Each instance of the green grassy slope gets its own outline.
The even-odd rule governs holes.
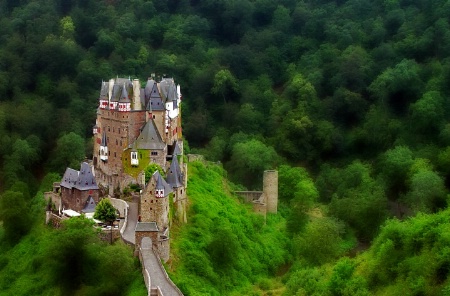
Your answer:
[[[174,255],[169,263],[174,281],[186,295],[240,295],[259,294],[255,284],[264,290],[276,289],[275,284],[269,278],[274,277],[278,269],[289,260],[289,255],[287,251],[288,239],[285,232],[285,222],[281,215],[268,215],[265,223],[263,217],[253,213],[250,206],[242,203],[235,197],[231,196],[231,185],[225,180],[225,171],[218,165],[205,165],[199,162],[189,163],[189,171],[188,194],[190,201],[190,206],[188,214],[188,224],[173,228],[172,235],[174,239],[172,251]]]

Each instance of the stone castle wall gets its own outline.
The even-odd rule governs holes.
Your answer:
[[[266,204],[259,201],[260,200],[256,200],[252,202],[253,207],[253,211],[256,213],[263,215],[265,218],[266,216],[267,208]]]
[[[158,242],[157,241],[157,246],[158,254],[163,261],[166,262],[169,260],[170,248],[170,239],[168,238],[160,238]]]
[[[241,197],[248,203],[253,203],[253,212],[261,214],[266,216],[266,213],[277,213],[278,195],[278,171],[274,170],[265,170],[263,177],[263,191],[235,191],[234,193]]]
[[[87,200],[89,196],[92,196],[96,203],[100,202],[99,201],[99,190],[87,190],[69,189],[61,186],[61,199],[62,205],[64,209],[71,209],[75,211],[80,212],[84,207]]]

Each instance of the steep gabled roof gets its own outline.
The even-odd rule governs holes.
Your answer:
[[[176,156],[174,156],[171,163],[170,167],[167,173],[167,181],[171,186],[175,188],[182,187],[183,185],[183,175],[182,173]]]
[[[160,91],[161,91],[161,95],[164,101],[172,101],[177,100],[177,90],[173,78],[163,78],[159,85]]]
[[[71,168],[66,168],[66,170],[60,183],[60,186],[71,189],[72,188],[75,186],[78,178],[78,171],[75,170]]]
[[[122,92],[123,86],[116,84],[114,84],[112,91],[112,96],[110,101],[113,102],[117,102],[121,99],[120,98]]]
[[[165,145],[160,134],[159,133],[155,124],[153,120],[149,120],[145,125],[139,136],[136,140],[135,142],[136,146],[137,149],[156,150],[163,150],[165,147]],[[134,144],[128,147],[130,148],[133,147]]]
[[[180,147],[178,143],[178,141],[176,141],[175,144],[174,150],[172,154],[173,156],[182,155],[182,152]]]
[[[96,182],[95,177],[92,172],[92,170],[88,163],[82,162],[80,172],[70,168],[67,168],[65,173],[61,181],[60,186],[71,189],[74,188],[81,190],[91,190],[98,189]]]
[[[150,98],[151,109],[155,111],[161,111],[165,110],[165,105],[162,99],[159,91],[158,86],[156,83],[154,83],[151,91]]]
[[[100,98],[98,99],[103,100],[108,100],[109,85],[110,84],[106,82],[102,82],[102,84],[100,94]]]
[[[149,79],[145,87],[144,91],[146,102],[150,99],[152,92],[153,86],[155,85],[155,81],[153,79]]]
[[[86,202],[84,207],[81,212],[86,213],[91,213],[95,212],[96,204],[96,203],[92,196],[89,195],[89,196]]]
[[[81,165],[81,167],[75,187],[80,190],[83,190],[98,189],[95,178],[92,172],[92,170],[88,163],[84,162]]]
[[[120,97],[119,102],[124,103],[131,103],[131,100],[129,98],[127,88],[125,84],[122,88],[122,92]]]
[[[156,182],[156,184],[155,189],[160,190],[160,189],[164,189],[164,195],[165,197],[169,195],[169,194],[173,192],[172,187],[163,179],[158,170],[156,170],[152,177]]]

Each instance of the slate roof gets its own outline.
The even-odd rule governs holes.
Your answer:
[[[165,197],[169,195],[169,194],[173,192],[172,187],[163,179],[158,170],[156,170],[152,177],[156,182],[156,183],[155,189],[164,189],[164,195]]]
[[[161,95],[164,99],[165,101],[172,100],[170,101],[175,101],[178,99],[176,86],[174,82],[173,78],[163,78],[159,85],[160,91],[161,91]]]
[[[136,224],[135,231],[138,232],[150,231],[151,232],[158,232],[159,230],[157,226],[156,222],[137,222]]]
[[[60,186],[67,188],[69,188],[69,189],[75,186],[78,178],[78,171],[75,170],[71,168],[66,168],[66,170],[60,183]]]
[[[127,87],[124,85],[122,88],[122,92],[120,98],[120,100],[119,101],[123,103],[129,103],[131,102],[128,95]]]
[[[118,102],[120,98],[122,91],[123,86],[116,84],[114,84],[112,91],[111,102]]]
[[[105,82],[102,82],[102,84],[100,93],[100,97],[101,101],[102,99],[104,100],[108,100],[109,86],[109,84]]]
[[[89,196],[86,202],[84,207],[81,212],[86,213],[91,213],[95,212],[96,204],[95,200],[89,194]]]
[[[92,172],[92,170],[88,163],[82,162],[80,172],[70,168],[67,168],[61,181],[60,186],[71,189],[74,188],[81,190],[85,190],[98,189],[96,182],[95,177]]]
[[[154,84],[155,86],[155,81],[153,79],[149,79],[147,82],[146,87],[145,85],[144,91],[146,102],[150,99],[153,88]]]
[[[165,110],[165,105],[163,99],[162,100],[158,87],[159,86],[155,83],[154,82],[150,95],[150,99],[151,109],[157,111],[161,111]]]
[[[135,141],[137,149],[154,150],[162,150],[165,148],[165,144],[162,139],[153,120],[149,120],[145,125],[141,132],[139,136]],[[130,148],[133,147],[134,143],[128,147]]]
[[[171,186],[175,188],[182,187],[183,185],[183,175],[182,173],[176,156],[174,156],[171,163],[170,167],[167,173],[167,181]]]
[[[88,163],[84,162],[81,164],[81,168],[78,177],[77,183],[75,187],[78,189],[83,190],[98,189],[98,187],[96,183],[95,177],[92,172],[92,170]]]
[[[172,154],[174,156],[180,155],[182,154],[181,149],[179,146],[178,142],[178,140],[175,144],[174,150]]]

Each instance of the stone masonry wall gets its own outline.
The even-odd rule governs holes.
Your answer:
[[[83,191],[75,189],[69,189],[61,186],[61,199],[64,209],[71,209],[75,211],[80,212],[84,207],[89,195],[91,195],[97,204],[99,201],[99,190],[83,190]]]
[[[268,171],[264,171],[263,180],[263,190],[265,197],[265,202],[267,206],[267,212],[276,214],[277,212],[278,196],[278,171],[272,170],[266,170]]]

